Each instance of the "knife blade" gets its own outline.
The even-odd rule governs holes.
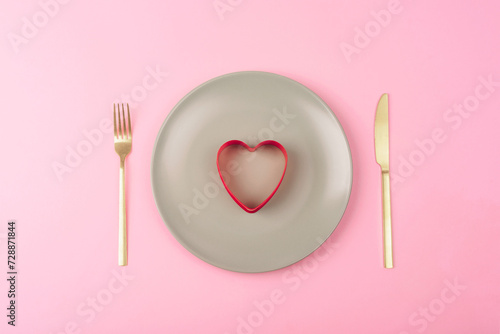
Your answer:
[[[375,119],[375,127],[374,131],[375,137],[375,146],[376,162],[381,166],[382,180],[383,231],[384,257],[384,268],[393,268],[392,239],[392,231],[390,193],[389,155],[389,115],[388,94],[383,94],[380,98],[377,107]]]
[[[376,161],[380,166],[383,172],[385,171],[389,171],[389,141],[388,106],[388,94],[383,94],[380,98],[377,107],[375,119],[375,143]]]

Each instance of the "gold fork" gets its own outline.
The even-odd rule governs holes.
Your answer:
[[[125,159],[130,152],[132,147],[132,136],[130,114],[128,102],[127,104],[128,124],[128,132],[125,117],[125,112],[123,103],[121,110],[122,117],[120,117],[120,104],[113,105],[114,113],[114,144],[116,153],[120,156],[120,171],[119,206],[119,236],[118,261],[120,266],[126,266],[128,262],[127,249],[127,229],[126,208],[125,185]],[[116,109],[118,109],[118,123],[117,120],[117,113]]]

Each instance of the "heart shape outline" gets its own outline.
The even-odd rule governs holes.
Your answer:
[[[249,213],[254,213],[258,211],[267,204],[277,191],[281,184],[285,174],[287,167],[288,159],[288,155],[285,148],[279,142],[272,140],[266,140],[259,143],[253,148],[248,145],[244,142],[239,140],[230,140],[221,145],[217,153],[217,169],[222,182],[226,190],[234,201],[245,211]],[[244,204],[233,194],[224,180],[220,167],[219,163],[219,159],[221,154],[223,150],[230,146],[242,146],[251,152],[255,151],[259,148],[266,145],[275,146],[282,152],[285,159],[285,162],[282,175],[277,185],[270,195],[262,202],[257,206],[253,208],[250,208]]]

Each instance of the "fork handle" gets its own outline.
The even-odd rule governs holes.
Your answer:
[[[383,212],[383,227],[384,261],[384,268],[393,268],[392,235],[391,211],[390,188],[390,176],[388,171],[382,171],[382,190]]]
[[[128,260],[127,247],[128,249],[127,240],[127,229],[126,208],[125,185],[125,159],[120,157],[120,171],[119,194],[119,229],[118,252],[118,262],[120,266],[125,266],[128,264]]]

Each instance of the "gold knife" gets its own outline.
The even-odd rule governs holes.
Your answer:
[[[383,233],[384,255],[384,268],[393,268],[392,243],[391,211],[390,196],[389,154],[389,133],[388,96],[387,94],[383,94],[378,102],[375,119],[375,146],[376,162],[380,165],[382,173],[382,193],[383,215]]]

